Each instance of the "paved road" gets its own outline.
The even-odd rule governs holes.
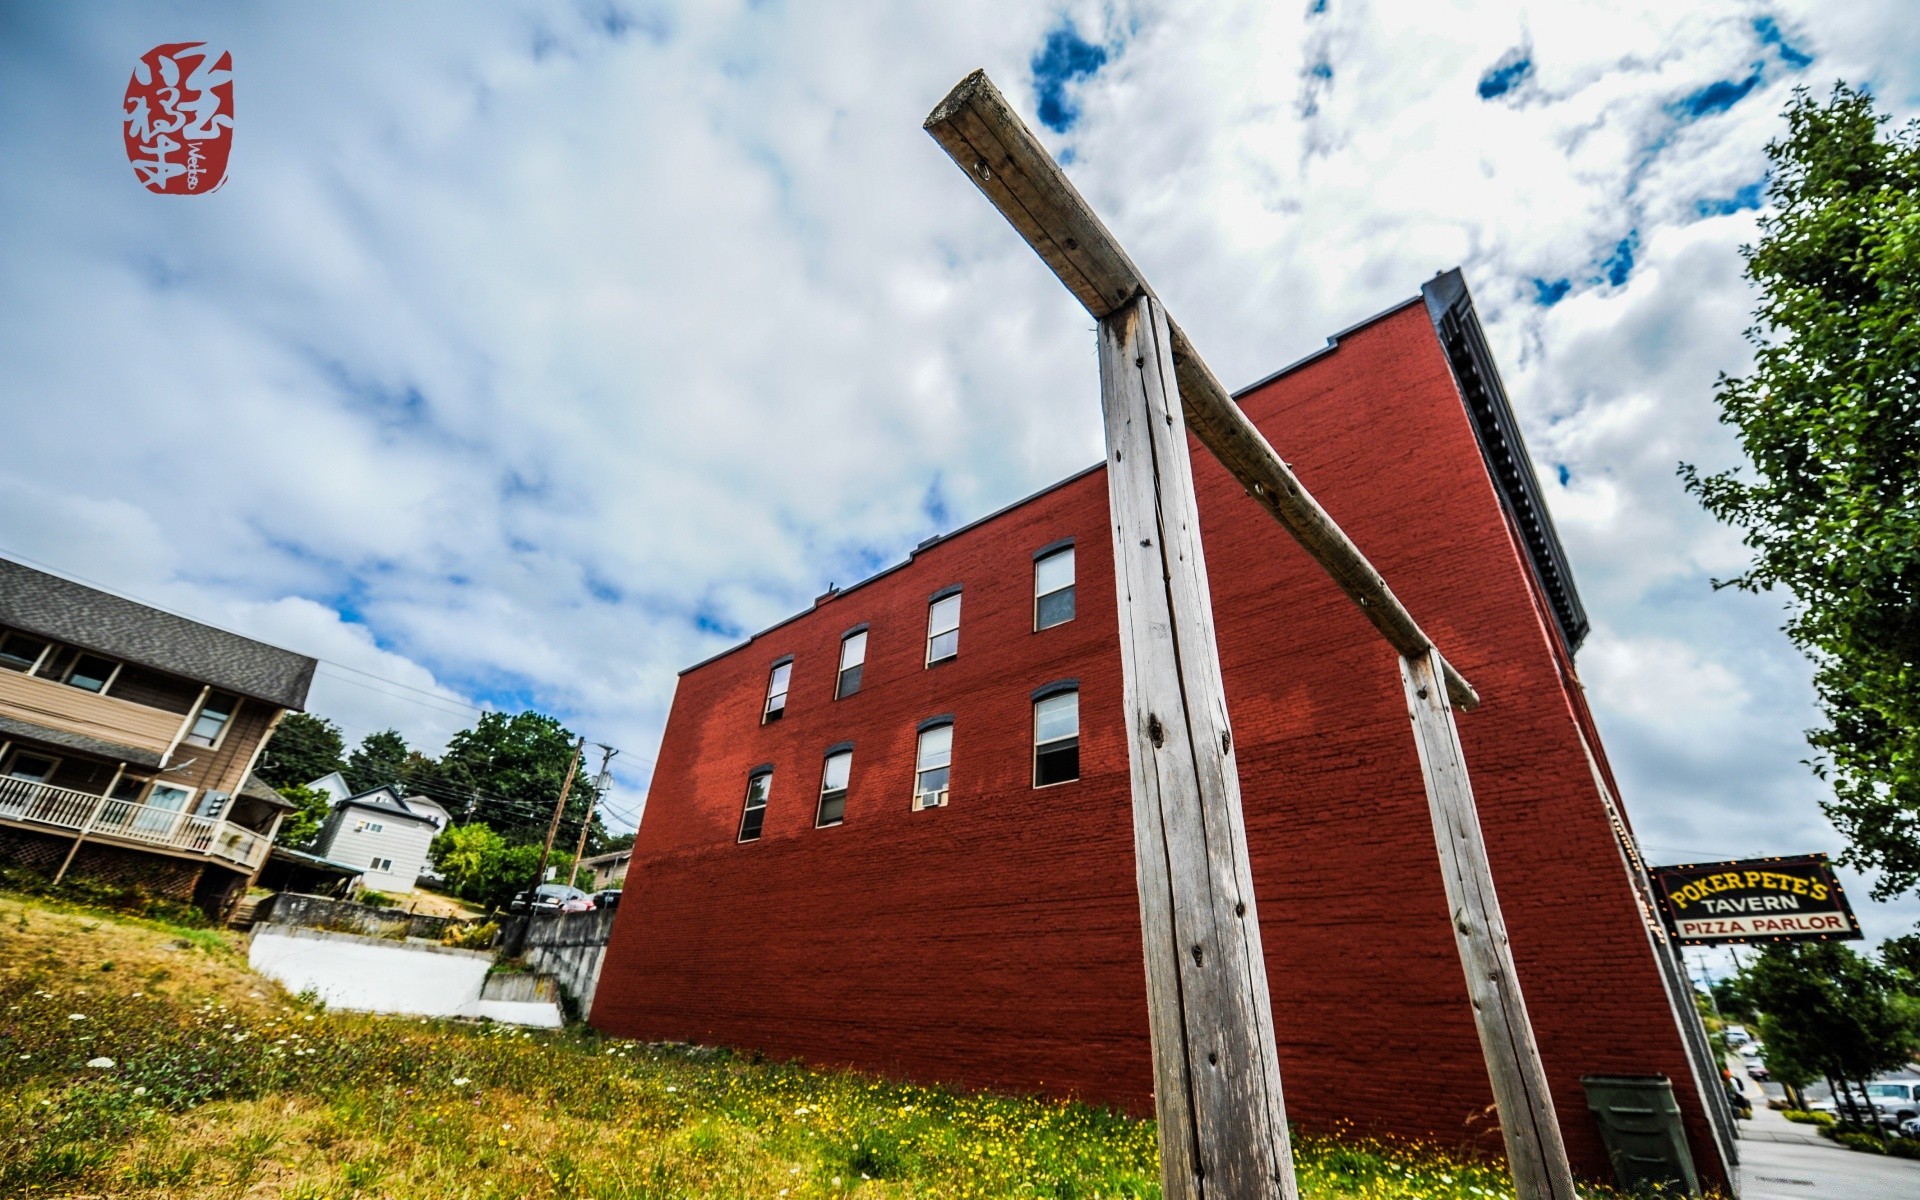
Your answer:
[[[1920,1161],[1895,1159],[1847,1150],[1822,1140],[1813,1145],[1785,1142],[1742,1140],[1740,1147],[1741,1200],[1913,1200],[1920,1195]]]
[[[1766,1107],[1766,1093],[1757,1082],[1747,1078],[1737,1056],[1729,1062],[1734,1074],[1745,1084],[1745,1093],[1754,1103],[1754,1119],[1740,1122],[1741,1200],[1920,1200],[1920,1160],[1902,1160],[1848,1150],[1818,1136],[1811,1127],[1788,1122],[1777,1112]]]

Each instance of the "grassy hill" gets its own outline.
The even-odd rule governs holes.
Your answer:
[[[1154,1126],[1077,1104],[941,1091],[703,1051],[609,1040],[585,1031],[539,1034],[499,1027],[321,1012],[249,972],[239,937],[0,894],[0,1196],[284,1197],[288,1200],[413,1197],[423,1200],[647,1200],[670,1197],[1158,1197]],[[1297,1151],[1304,1196],[1488,1198],[1512,1195],[1504,1171],[1413,1148],[1305,1138]]]

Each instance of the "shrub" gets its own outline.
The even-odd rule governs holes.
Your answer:
[[[378,908],[391,908],[399,906],[400,902],[396,897],[371,889],[365,889],[356,898],[358,902],[369,907]]]
[[[440,940],[443,945],[456,948],[475,949],[490,949],[499,932],[499,925],[495,921],[450,924],[443,930]]]
[[[1782,1111],[1781,1115],[1790,1122],[1815,1125],[1823,1127],[1833,1126],[1836,1122],[1836,1117],[1832,1114],[1818,1111],[1786,1109]]]

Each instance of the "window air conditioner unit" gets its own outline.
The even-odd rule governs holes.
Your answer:
[[[921,811],[935,807],[946,806],[948,798],[948,790],[944,789],[937,792],[929,793],[921,793],[916,799],[916,810]]]

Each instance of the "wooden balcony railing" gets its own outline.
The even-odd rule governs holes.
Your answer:
[[[200,855],[251,870],[263,860],[271,847],[265,834],[219,819],[98,796],[21,779],[0,779],[0,822],[86,835],[89,840],[148,846],[156,849]]]

